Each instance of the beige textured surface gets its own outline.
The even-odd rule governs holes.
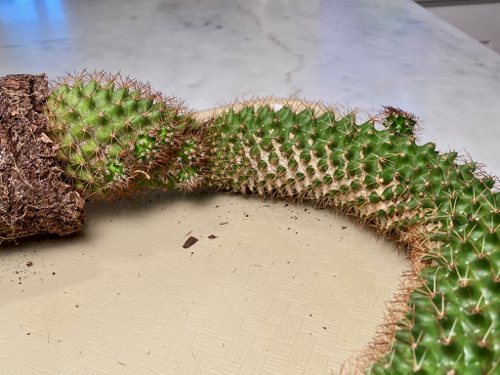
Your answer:
[[[368,342],[383,319],[384,304],[396,289],[399,275],[409,266],[402,255],[394,251],[392,244],[376,240],[371,231],[356,228],[350,220],[338,218],[329,210],[316,210],[310,206],[217,193],[203,193],[192,196],[154,192],[133,202],[88,207],[88,223],[83,232],[66,238],[47,238],[0,250],[0,362],[1,374],[255,374],[330,374],[338,372],[342,363]],[[182,246],[190,235],[200,240],[187,250]]]

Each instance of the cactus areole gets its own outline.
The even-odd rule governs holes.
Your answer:
[[[45,131],[65,182],[80,199],[95,201],[129,197],[146,188],[177,189],[188,191],[199,188],[211,188],[270,197],[309,201],[320,206],[327,206],[355,217],[360,224],[371,226],[380,234],[407,248],[413,271],[404,275],[399,293],[389,304],[385,322],[368,348],[350,362],[353,373],[382,374],[500,375],[500,199],[494,188],[495,179],[485,174],[474,162],[458,157],[457,152],[439,153],[433,143],[417,144],[418,121],[412,114],[388,106],[379,114],[361,121],[356,112],[293,99],[251,100],[204,112],[191,112],[173,99],[167,99],[146,85],[118,75],[85,72],[66,76],[55,83],[41,111],[48,121]],[[0,233],[3,238],[14,237],[16,233]]]

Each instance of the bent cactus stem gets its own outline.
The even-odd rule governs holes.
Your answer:
[[[500,209],[498,194],[493,189],[495,180],[483,172],[476,163],[461,159],[456,152],[439,153],[433,143],[417,144],[418,119],[411,114],[388,106],[378,115],[360,121],[358,112],[293,99],[244,101],[203,113],[190,112],[175,100],[162,97],[148,86],[127,78],[100,73],[92,74],[84,73],[64,77],[55,86],[44,107],[49,123],[47,134],[53,144],[57,159],[64,171],[64,179],[78,195],[91,200],[109,200],[131,196],[145,188],[178,189],[189,191],[196,188],[209,188],[295,200],[306,200],[355,217],[360,224],[371,226],[379,233],[407,247],[413,270],[404,277],[399,296],[390,303],[386,321],[375,340],[362,354],[351,362],[355,373],[380,374],[438,374],[457,375],[470,374],[493,375],[500,371]]]

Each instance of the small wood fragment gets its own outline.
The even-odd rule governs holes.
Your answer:
[[[12,89],[19,89],[20,87],[21,86],[19,81],[13,80],[11,80],[7,79],[5,85],[6,83],[6,87]]]
[[[53,143],[52,139],[46,135],[46,134],[42,132],[40,135],[40,138],[42,142],[48,144]]]
[[[197,242],[198,242],[198,239],[196,237],[190,236],[186,241],[183,246],[183,248],[189,248]]]

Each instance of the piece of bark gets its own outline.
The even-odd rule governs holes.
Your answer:
[[[55,157],[54,146],[45,132],[49,120],[40,112],[50,92],[46,75],[15,74],[0,78],[0,244],[3,240],[22,237],[35,234],[50,233],[65,235],[79,230],[85,222],[84,200],[63,180],[63,172]]]
[[[198,239],[196,237],[192,236],[190,236],[185,242],[183,246],[183,248],[189,248],[197,242],[198,242]]]

